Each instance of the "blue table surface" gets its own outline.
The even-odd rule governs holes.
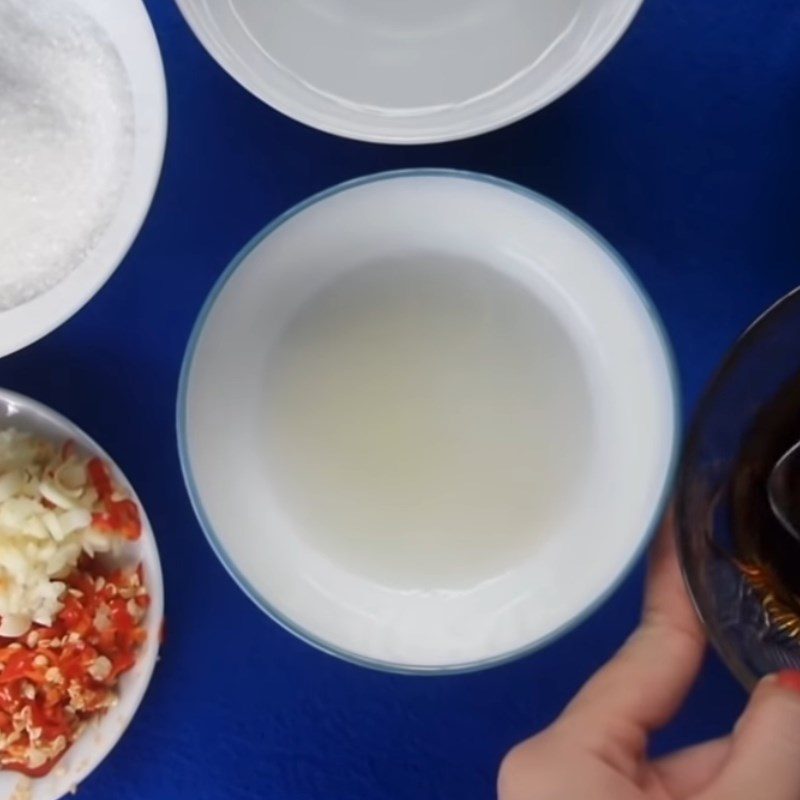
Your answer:
[[[800,165],[800,6],[790,0],[648,0],[624,40],[592,75],[551,107],[505,130],[455,144],[409,148],[361,144],[318,133],[285,118],[246,93],[207,56],[168,0],[148,0],[166,65],[170,102],[170,131],[163,177],[147,222],[128,257],[106,287],[73,319],[42,341],[0,362],[0,384],[33,396],[71,417],[112,452],[139,490],[157,531],[167,590],[168,638],[150,690],[127,735],[81,790],[85,799],[331,800],[475,800],[493,797],[497,764],[507,747],[549,722],[580,685],[620,644],[637,621],[641,595],[641,564],[603,607],[577,629],[541,653],[484,673],[444,678],[410,678],[370,672],[323,655],[291,637],[257,610],[227,576],[202,537],[185,495],[175,447],[174,406],[178,371],[190,327],[209,288],[241,245],[270,219],[310,194],[348,178],[388,169],[421,166],[467,168],[511,179],[548,195],[583,217],[624,254],[660,309],[676,350],[687,416],[721,356],[746,323],[798,281],[798,173]],[[654,742],[659,751],[725,733],[742,708],[745,694],[712,655],[684,711]]]

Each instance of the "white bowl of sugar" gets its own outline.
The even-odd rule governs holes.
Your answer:
[[[0,0],[0,219],[0,357],[40,339],[76,312],[97,292],[123,259],[143,223],[157,184],[163,158],[167,120],[165,78],[155,35],[141,0]]]
[[[640,553],[659,514],[670,477],[676,442],[676,390],[670,352],[654,310],[618,255],[570,213],[532,192],[483,176],[434,170],[369,177],[311,199],[270,225],[241,252],[214,288],[197,322],[184,362],[178,401],[179,446],[184,474],[197,515],[215,552],[240,586],[264,611],[303,639],[331,653],[370,666],[401,671],[442,672],[481,668],[530,652],[574,624],[605,597]]]

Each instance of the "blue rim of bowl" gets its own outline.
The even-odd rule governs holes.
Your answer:
[[[189,338],[180,373],[176,409],[176,424],[180,465],[192,506],[209,545],[229,575],[249,599],[265,614],[287,631],[314,648],[350,663],[389,673],[409,675],[449,675],[475,672],[509,663],[531,654],[554,642],[590,617],[619,587],[645,551],[664,513],[677,469],[681,423],[679,380],[673,351],[662,321],[652,301],[623,257],[593,228],[564,207],[535,191],[506,180],[476,172],[435,168],[422,168],[382,172],[350,180],[313,195],[277,217],[254,236],[237,254],[212,287],[199,313]],[[467,180],[505,189],[541,205],[561,216],[586,235],[612,259],[635,292],[651,321],[667,365],[671,388],[674,426],[668,465],[660,494],[639,544],[607,588],[579,613],[553,631],[518,649],[477,661],[450,665],[411,665],[373,659],[336,646],[297,625],[263,597],[229,558],[206,513],[192,472],[188,449],[186,410],[189,378],[197,347],[208,316],[230,278],[260,243],[287,222],[314,205],[348,190],[375,183],[404,178],[427,178],[431,177]]]

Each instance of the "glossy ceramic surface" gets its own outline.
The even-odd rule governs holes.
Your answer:
[[[619,257],[597,235],[563,209],[528,190],[483,176],[439,170],[375,175],[321,194],[282,216],[247,245],[218,282],[200,314],[186,354],[178,398],[178,432],[182,465],[194,507],[215,552],[240,586],[267,613],[305,640],[350,660],[388,670],[440,672],[474,669],[507,660],[546,643],[585,615],[617,584],[646,542],[670,477],[676,435],[675,384],[669,351],[655,313]],[[260,432],[267,351],[301,304],[321,286],[356,266],[387,258],[415,258],[420,252],[466,258],[507,274],[551,312],[580,357],[598,423],[594,441],[586,446],[586,474],[577,480],[559,530],[519,565],[494,579],[459,592],[398,592],[345,571],[308,546],[266,476]],[[626,492],[609,491],[610,486],[626,486]],[[629,436],[632,424],[642,433]]]
[[[270,105],[306,124],[350,138],[391,143],[414,143],[453,140],[497,128],[547,105],[577,83],[604,57],[632,21],[642,0],[396,0],[228,0],[177,0],[183,14],[206,49],[241,84]]]

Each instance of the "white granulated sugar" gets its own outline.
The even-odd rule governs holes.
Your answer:
[[[7,310],[37,296],[60,281],[84,261],[115,214],[133,156],[133,105],[127,74],[115,47],[99,25],[70,0],[0,0],[0,310]]]

